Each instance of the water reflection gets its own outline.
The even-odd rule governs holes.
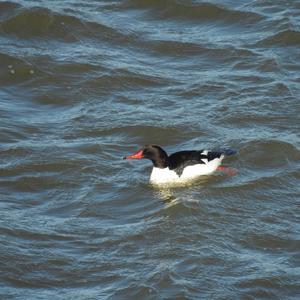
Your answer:
[[[165,203],[166,207],[167,208],[171,207],[180,203],[193,202],[199,202],[193,198],[193,196],[197,190],[200,191],[210,186],[213,179],[211,176],[202,176],[202,177],[183,183],[176,183],[160,185],[152,185],[154,191],[154,195]]]

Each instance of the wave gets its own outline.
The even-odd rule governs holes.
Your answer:
[[[21,39],[29,39],[33,38],[62,40],[64,42],[72,43],[84,40],[85,39],[95,39],[103,41],[121,43],[130,43],[134,37],[108,26],[78,18],[77,16],[62,14],[54,12],[47,8],[36,7],[30,8],[19,7],[16,14],[12,14],[0,23],[0,32],[7,35],[12,35]]]
[[[300,33],[299,31],[291,30],[285,30],[262,40],[255,45],[260,46],[299,46],[300,44]]]
[[[274,197],[281,191],[282,187],[293,189],[298,180],[297,175],[297,167],[300,161],[300,150],[290,143],[278,140],[253,140],[240,147],[238,159],[235,166],[239,171],[239,176],[234,177],[235,181],[233,185],[225,183],[225,189],[235,190],[246,195],[251,195],[263,190],[268,189],[268,195]],[[221,187],[216,188],[218,192],[224,188],[221,183]]]
[[[292,144],[284,141],[276,140],[266,140],[262,141],[260,140],[248,142],[241,148],[241,157],[244,157],[244,161],[248,166],[250,168],[264,168],[262,169],[271,168],[282,168],[283,166],[287,166],[292,162],[300,160],[300,151]]]
[[[176,128],[171,126],[166,127],[141,125],[137,126],[133,125],[126,125],[128,126],[109,128],[104,129],[96,128],[92,128],[84,130],[77,130],[74,134],[64,136],[64,139],[72,139],[75,137],[85,137],[90,136],[88,137],[107,136],[115,136],[122,135],[120,136],[127,139],[137,139],[137,137],[142,137],[146,134],[145,140],[146,138],[148,141],[155,141],[159,143],[157,133],[159,132],[163,139],[167,139],[168,136],[174,136],[174,137],[182,135],[182,131],[180,128]],[[144,144],[138,143],[142,146]],[[80,123],[83,120],[79,120]]]
[[[103,92],[107,86],[110,86],[110,91],[115,89],[117,91],[132,89],[136,89],[138,87],[142,87],[146,88],[153,87],[160,87],[167,86],[173,82],[173,80],[167,78],[145,74],[141,72],[133,72],[126,69],[118,69],[120,70],[115,70],[109,74],[105,74],[101,76],[89,79],[84,83],[84,87],[88,89],[101,89]]]
[[[0,19],[4,19],[6,18],[10,15],[14,14],[16,11],[18,9],[22,7],[20,4],[14,2],[4,1],[5,2],[0,2]]]
[[[219,6],[211,3],[205,3],[195,4],[191,2],[186,3],[186,2],[174,0],[159,1],[151,0],[128,0],[122,6],[129,9],[148,9],[151,15],[156,19],[178,19],[198,21],[214,20],[221,21],[219,20],[227,21],[231,23],[233,22],[246,23],[250,21],[253,22],[258,22],[264,18],[260,14],[248,11],[244,11],[232,10],[226,7]]]
[[[37,69],[25,60],[21,58],[16,57],[12,55],[9,55],[4,53],[0,53],[0,75],[2,79],[0,85],[1,86],[5,86],[18,84],[32,79],[36,75]]]
[[[0,233],[3,234],[13,237],[21,239],[28,240],[33,241],[31,240],[44,241],[48,240],[61,241],[71,240],[73,239],[69,236],[60,233],[54,232],[56,233],[50,232],[44,232],[32,231],[32,228],[28,229],[27,228],[23,229],[19,228],[20,229],[5,227],[0,227]]]
[[[219,60],[221,61],[232,60],[232,57],[252,57],[257,56],[254,52],[244,49],[240,48],[226,47],[208,47],[208,46],[192,42],[186,42],[171,40],[152,40],[154,41],[145,42],[145,44],[149,50],[157,52],[162,55],[179,57],[182,56],[186,57],[195,56],[202,56],[206,58],[210,58],[214,61]]]

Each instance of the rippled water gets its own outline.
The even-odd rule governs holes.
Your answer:
[[[0,1],[0,199],[0,299],[147,299],[299,299],[300,289],[299,221],[300,177],[300,101],[300,6],[298,1],[181,1],[177,0],[79,1],[24,0],[20,1]],[[159,190],[147,184],[152,165],[147,161],[122,162],[121,157],[148,143],[158,143],[170,152],[186,149],[229,147],[238,149],[238,154],[224,163],[239,170],[237,176],[229,177],[219,173],[202,179],[190,187]]]

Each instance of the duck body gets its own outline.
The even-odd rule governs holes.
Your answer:
[[[174,153],[169,156],[167,154],[160,146],[154,145],[148,145],[146,146],[130,156],[124,157],[124,159],[140,159],[144,158],[152,160],[153,166],[152,172],[150,178],[150,182],[154,184],[183,183],[191,180],[203,175],[208,175],[217,170],[225,156],[234,154],[234,151],[230,150],[222,151],[196,150],[186,151],[182,151]]]
[[[177,152],[173,154],[169,157],[169,166],[163,168],[153,167],[152,172],[150,178],[150,182],[156,184],[174,182],[185,182],[203,175],[208,175],[214,172],[220,165],[224,156],[223,154],[215,152],[211,152],[207,150],[202,150],[200,151],[187,151]],[[207,158],[208,155],[210,159]]]

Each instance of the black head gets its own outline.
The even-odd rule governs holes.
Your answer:
[[[150,144],[151,145],[146,145],[146,146],[135,153],[126,157],[123,158],[126,159],[141,159],[143,158],[148,159],[152,161],[154,166],[160,168],[165,168],[167,167],[169,162],[167,153],[159,146]]]

